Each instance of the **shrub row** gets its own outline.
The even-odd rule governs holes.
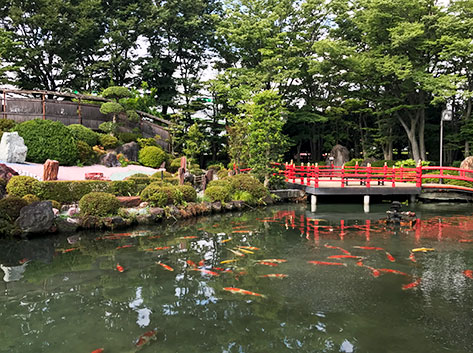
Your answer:
[[[232,200],[240,200],[252,204],[256,203],[263,198],[268,195],[268,191],[264,185],[260,181],[248,174],[240,174],[231,177],[227,177],[219,180],[211,181],[205,191],[205,196],[209,198],[212,201],[226,202]]]

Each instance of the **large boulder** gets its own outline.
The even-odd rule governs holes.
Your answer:
[[[117,155],[114,152],[108,153],[102,156],[99,163],[107,167],[120,167],[121,165],[119,161],[118,160]]]
[[[5,164],[0,163],[0,179],[2,179],[7,182],[9,181],[12,176],[15,176],[19,174],[13,169],[9,167]]]
[[[337,144],[332,149],[329,155],[329,157],[333,157],[334,158],[333,162],[334,166],[342,166],[342,165],[350,160],[349,156],[349,152],[347,148],[341,145]],[[330,165],[330,161],[328,160],[326,165]]]
[[[472,173],[470,173],[466,172],[465,175],[466,177],[473,178],[473,156],[470,156],[466,158],[461,162],[460,168],[472,170]]]
[[[122,154],[130,161],[138,162],[138,158],[139,146],[137,142],[132,141],[134,142],[130,142],[123,145],[117,149],[117,152]]]
[[[19,218],[16,221],[16,223],[24,233],[44,233],[49,231],[53,225],[55,217],[54,214],[51,201],[41,201],[39,202],[35,202],[21,209]]]
[[[5,132],[2,136],[0,143],[0,160],[4,161],[8,163],[25,163],[28,149],[24,142],[24,139],[18,135],[18,132]]]

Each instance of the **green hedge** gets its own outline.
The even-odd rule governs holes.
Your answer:
[[[182,203],[184,196],[182,191],[178,187],[170,185],[163,184],[160,182],[153,182],[146,187],[141,193],[140,195],[143,200],[148,202],[152,205],[162,207],[173,204],[178,205]]]
[[[153,146],[148,146],[143,148],[139,151],[139,155],[138,159],[141,164],[153,168],[158,168],[164,162],[165,162],[167,157],[165,152],[159,147]]]
[[[98,144],[98,134],[92,130],[91,129],[79,124],[72,124],[67,126],[67,129],[69,129],[76,140],[80,140],[85,142],[90,146],[92,147]]]
[[[29,194],[36,195],[38,194],[41,182],[32,177],[28,176],[13,176],[9,181],[6,186],[6,190],[8,194],[13,196],[22,197]]]
[[[120,207],[120,203],[114,195],[112,194],[101,192],[92,192],[85,195],[80,199],[79,204],[80,212],[82,215],[95,216],[99,216],[115,215]]]

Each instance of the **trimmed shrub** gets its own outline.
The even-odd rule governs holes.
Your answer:
[[[197,193],[193,186],[187,185],[178,185],[177,188],[182,194],[183,201],[190,202],[195,202],[197,198]]]
[[[61,208],[61,203],[55,200],[47,200],[51,202],[53,208],[60,210]]]
[[[101,95],[105,98],[119,99],[123,98],[130,97],[131,94],[129,89],[125,87],[119,86],[111,86],[103,90]]]
[[[228,180],[234,190],[239,190],[248,192],[257,200],[258,200],[268,195],[268,191],[264,185],[260,181],[253,177],[247,174],[241,174],[228,178]]]
[[[220,180],[221,179],[228,177],[228,170],[223,168],[224,169],[222,169],[217,172],[217,176]]]
[[[93,192],[85,195],[80,199],[79,204],[80,212],[82,215],[93,216],[103,216],[112,215],[116,214],[120,207],[120,203],[114,195],[112,194],[101,192]]]
[[[209,186],[205,191],[205,196],[207,197],[213,202],[217,201],[224,202],[230,201],[230,197],[231,195],[228,189],[228,188],[221,186]]]
[[[207,185],[207,187],[210,187],[217,186],[226,188],[230,194],[234,192],[235,190],[229,180],[229,178],[224,178],[226,179],[222,179],[214,180],[210,181]]]
[[[95,160],[96,156],[95,152],[89,144],[81,140],[77,140],[76,145],[77,145],[78,157],[80,162],[84,164],[93,164],[94,160]]]
[[[158,168],[166,159],[166,155],[164,151],[160,148],[155,146],[149,146],[142,148],[139,152],[139,156],[138,160],[142,165],[154,168]]]
[[[143,190],[140,195],[143,201],[149,202],[152,206],[165,207],[168,203],[168,194],[163,188],[162,184],[158,183],[152,183],[147,186]]]
[[[158,147],[159,146],[157,142],[154,138],[138,138],[137,141],[141,148],[152,146]]]
[[[105,115],[110,114],[111,114],[115,115],[125,111],[123,106],[121,104],[114,102],[106,102],[102,104],[100,108],[100,112]]]
[[[137,173],[133,174],[127,178],[149,178],[149,175],[148,174],[140,173]]]
[[[117,147],[119,143],[118,139],[116,137],[106,134],[100,134],[99,137],[100,145],[104,147],[104,149],[113,149]]]
[[[67,128],[71,131],[72,135],[77,139],[75,140],[80,140],[85,142],[91,147],[95,146],[97,144],[98,140],[98,134],[92,130],[91,129],[79,124],[72,124],[67,126]]]
[[[224,168],[222,164],[212,164],[207,166],[207,170],[213,169],[216,172],[220,171],[223,167]]]
[[[32,177],[26,176],[13,176],[9,181],[6,187],[7,193],[14,196],[22,197],[28,194],[36,195],[38,194],[41,182]]]
[[[118,135],[118,139],[123,143],[127,143],[135,141],[137,141],[137,139],[142,137],[143,136],[139,133],[127,132],[120,132]]]
[[[248,204],[255,204],[257,200],[248,192],[246,191],[236,191],[231,197],[232,200],[238,201],[242,201]]]
[[[356,164],[357,161],[359,166],[363,163],[363,159],[361,158],[354,158],[356,159],[352,159],[344,164],[346,166],[355,166]]]
[[[43,163],[48,159],[57,160],[62,165],[74,165],[78,158],[78,154],[77,150],[76,141],[71,131],[61,123],[48,120],[35,119],[18,124],[15,129],[24,140],[26,146],[28,147],[27,160],[32,162]]]
[[[169,171],[172,173],[176,173],[180,167],[181,165],[181,159],[180,157],[178,158],[172,159],[169,166]]]
[[[82,181],[50,181],[40,182],[38,195],[43,200],[49,200],[54,199],[61,203],[66,204],[78,201],[85,195],[92,192],[110,192],[111,183],[107,181],[93,180],[86,180]]]
[[[111,181],[110,188],[110,192],[117,196],[133,196],[137,194],[136,184],[135,181],[131,180],[122,180],[118,181]]]
[[[14,120],[6,119],[2,119],[4,118],[0,119],[0,130],[3,131],[8,131],[12,129],[17,125],[15,121]]]
[[[20,214],[20,210],[24,207],[28,205],[27,201],[20,197],[14,196],[9,196],[0,200],[0,218],[4,218],[8,220],[13,221],[18,218]]]
[[[28,205],[33,204],[31,203],[36,202],[40,201],[39,197],[35,195],[29,194],[22,196],[22,199],[26,201]]]

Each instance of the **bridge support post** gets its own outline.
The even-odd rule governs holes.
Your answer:
[[[370,196],[368,195],[364,195],[363,204],[363,208],[365,213],[369,213],[370,207]]]
[[[310,199],[311,203],[311,212],[316,212],[316,209],[317,199],[316,195],[311,195]]]
[[[412,194],[411,196],[410,194],[410,198],[409,202],[410,204],[414,204],[416,201],[416,195]]]

